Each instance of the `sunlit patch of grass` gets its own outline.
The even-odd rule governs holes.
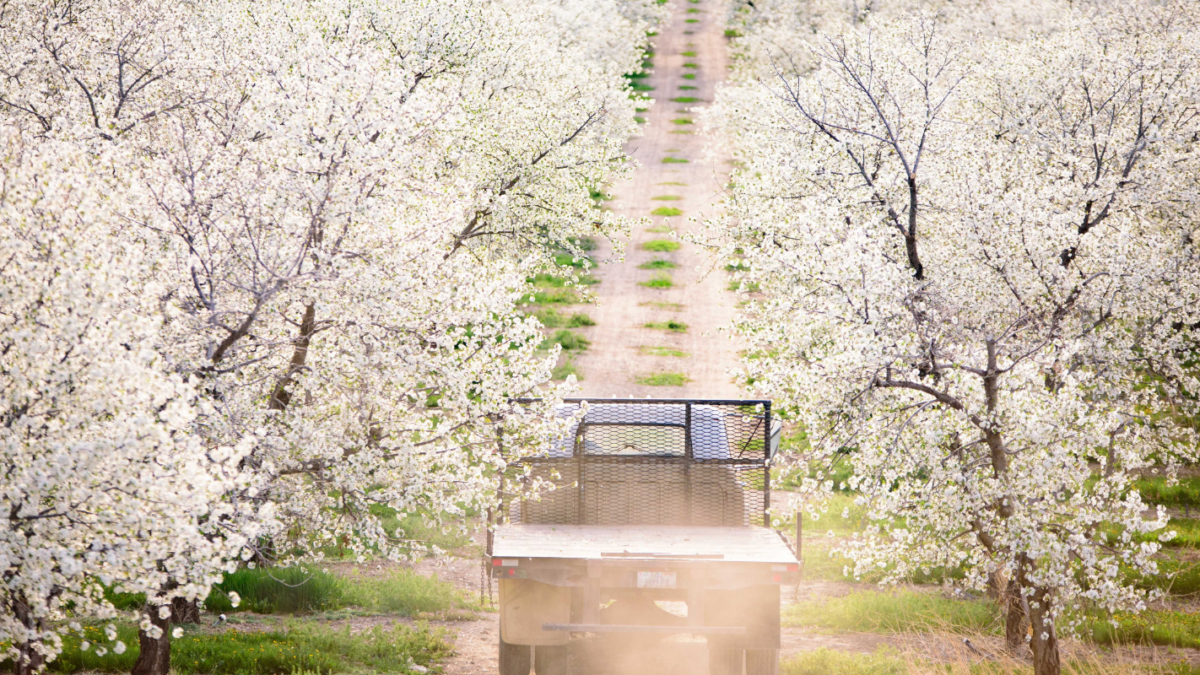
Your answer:
[[[684,90],[694,90],[698,89],[697,87],[689,85],[680,85],[677,89]]]
[[[553,368],[551,375],[552,379],[560,381],[565,380],[570,376],[575,376],[576,380],[581,381],[584,379],[581,373],[574,362],[573,354],[568,353],[563,363]]]
[[[734,38],[741,37],[740,32],[735,29],[726,29],[724,32],[724,37],[729,38]]]
[[[687,352],[673,348],[660,346],[641,346],[638,351],[643,355],[652,356],[662,356],[682,358],[686,358],[690,356]]]
[[[661,162],[667,164],[684,163],[690,163],[690,160],[682,158],[670,157],[664,157]]]
[[[687,19],[686,18],[685,23],[694,24],[699,23],[699,19]]]
[[[693,103],[702,100],[696,97],[688,96],[682,96],[669,99],[673,102],[680,103]]]
[[[781,617],[784,625],[820,628],[836,631],[853,632],[908,633],[946,632],[964,634],[999,634],[1003,632],[1003,623],[999,606],[990,599],[961,600],[948,598],[937,592],[921,592],[903,589],[857,591],[843,597],[799,602],[783,609]]]
[[[652,216],[672,217],[681,215],[683,212],[680,208],[663,206],[664,207],[659,207],[650,212]]]
[[[671,120],[671,123],[678,125],[690,125],[694,123],[692,119],[686,118],[677,118]]]
[[[673,332],[683,333],[687,331],[689,326],[685,323],[672,320],[661,322],[649,322],[644,324],[643,327],[651,329],[661,330],[665,330]]]
[[[651,198],[652,200],[657,201],[677,201],[682,199],[682,197],[677,195],[659,195]]]
[[[692,380],[682,373],[668,372],[660,372],[639,376],[634,380],[638,384],[649,386],[683,386]]]
[[[548,346],[553,344],[557,344],[561,346],[563,350],[576,351],[586,350],[590,345],[590,341],[578,334],[566,329],[560,329],[544,341],[543,346]]]
[[[686,183],[674,181],[668,182],[662,182],[655,184],[661,186],[687,186]]]
[[[853,652],[842,652],[823,647],[814,651],[802,652],[782,661],[779,670],[780,675],[906,675],[910,672],[906,661],[901,657],[889,651],[881,651],[874,654],[864,654]]]
[[[685,73],[680,76],[684,79],[690,80],[694,80],[696,78],[696,74],[692,73]]]
[[[682,52],[682,55],[686,57],[693,57],[697,56],[697,52],[693,51],[684,51],[686,52]]]
[[[637,124],[644,124],[648,121],[643,117],[639,116],[635,116],[634,119]]]
[[[697,69],[699,68],[698,64],[690,62],[685,62],[682,67],[687,68],[693,69]]]
[[[647,281],[639,282],[639,285],[650,288],[661,289],[669,288],[674,285],[671,276],[664,274],[658,274]]]
[[[641,247],[645,250],[653,252],[672,252],[678,250],[680,246],[679,242],[665,239],[657,239],[643,243]]]
[[[668,260],[661,259],[657,259],[639,265],[639,269],[656,270],[673,269],[677,267],[675,263]]]

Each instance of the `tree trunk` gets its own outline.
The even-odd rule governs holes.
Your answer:
[[[1016,580],[1010,578],[1000,595],[999,600],[1005,611],[1005,633],[1006,645],[1010,651],[1018,651],[1024,646],[1026,633],[1026,619],[1019,586]]]
[[[1031,644],[1034,660],[1034,675],[1061,675],[1061,665],[1057,637],[1053,620],[1050,614],[1050,594],[1046,588],[1033,585],[1029,581],[1027,574],[1034,562],[1022,554],[1019,566],[1019,587],[1032,590],[1029,595],[1022,595],[1021,601],[1026,614],[1029,618],[1032,632]]]
[[[159,615],[159,607],[148,604],[145,609],[153,625],[162,630],[160,638],[154,638],[144,631],[139,631],[140,654],[131,671],[131,675],[167,675],[170,668],[170,631],[171,617],[163,619]]]
[[[200,604],[198,600],[189,600],[185,598],[174,598],[171,607],[171,621],[176,624],[195,624],[200,623],[201,619],[200,612]]]
[[[315,304],[307,304],[301,322],[300,333],[295,344],[293,355],[287,372],[283,378],[278,382],[270,399],[268,407],[272,410],[284,410],[291,401],[291,393],[287,390],[293,379],[304,367],[306,363],[307,353],[315,328]]]
[[[13,675],[34,675],[43,669],[45,662],[45,657],[35,648],[41,640],[30,640],[16,645],[18,656],[13,662]],[[30,616],[27,605],[22,595],[13,599],[13,608],[15,617],[26,629],[40,634],[42,629],[42,622]]]

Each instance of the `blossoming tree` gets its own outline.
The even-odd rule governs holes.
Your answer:
[[[868,510],[871,526],[845,548],[856,576],[871,572],[891,582],[930,567],[963,568],[968,584],[982,589],[1003,580],[1009,645],[1021,645],[1029,621],[1036,673],[1059,673],[1058,635],[1076,625],[1082,608],[1140,610],[1151,595],[1129,583],[1122,570],[1154,574],[1157,540],[1170,536],[1164,511],[1148,511],[1132,482],[1140,472],[1196,459],[1196,438],[1175,420],[1196,412],[1195,329],[1200,312],[1200,263],[1194,215],[1197,123],[1191,104],[1199,91],[1195,8],[1175,5],[1066,12],[1048,31],[1023,37],[962,38],[943,18],[926,13],[890,23],[867,19],[838,33],[816,36],[803,56],[763,49],[771,63],[748,63],[752,77],[722,92],[713,119],[745,162],[727,198],[731,218],[715,225],[715,241],[730,258],[740,249],[764,294],[737,326],[758,356],[743,362],[756,387],[773,395],[805,425],[812,447],[811,462],[847,453],[855,472],[848,483]]]

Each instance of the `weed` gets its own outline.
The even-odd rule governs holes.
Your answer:
[[[596,325],[596,322],[584,313],[573,313],[567,323],[567,327],[574,328],[592,326]]]
[[[697,56],[697,52],[693,51],[684,51],[686,52],[682,52],[682,55],[686,57],[693,57]]]
[[[665,274],[658,274],[649,280],[644,282],[639,282],[640,285],[650,288],[663,289],[672,287],[674,285],[670,276]]]
[[[691,161],[683,158],[667,157],[662,158],[662,163],[668,164],[679,163],[688,163]]]
[[[740,32],[735,29],[725,29],[724,33],[724,37],[729,38],[734,38],[741,37]]]
[[[657,239],[642,243],[642,249],[653,252],[672,252],[678,250],[680,246],[679,242],[671,240],[661,239]]]
[[[691,96],[683,96],[670,99],[672,102],[681,103],[692,103],[700,101],[701,99]]]
[[[701,10],[694,8],[687,8],[686,13],[692,14],[701,13]],[[694,57],[696,55],[695,52],[685,52],[684,55],[686,56],[690,56]]]
[[[638,351],[643,355],[652,356],[666,356],[671,357],[686,358],[690,356],[687,352],[669,347],[653,346],[641,346]]]
[[[677,118],[671,120],[672,123],[678,125],[689,125],[694,124],[693,120],[688,118]]]
[[[682,215],[683,211],[680,208],[663,206],[664,207],[659,207],[650,212],[652,216],[657,216],[670,217]]]
[[[682,386],[691,381],[686,375],[680,373],[668,372],[660,372],[637,377],[634,381],[638,384],[650,386]]]
[[[699,89],[697,87],[689,85],[680,85],[677,89],[684,90],[689,90],[687,91]]]
[[[685,73],[680,76],[684,79],[690,80],[694,80],[696,78],[696,74],[692,73]]]
[[[677,265],[669,260],[657,259],[639,265],[639,269],[658,270],[669,269],[673,269],[677,267]]]
[[[682,196],[672,195],[661,195],[653,197],[652,196],[652,200],[659,201],[677,201],[682,199]]]
[[[643,327],[651,329],[666,330],[673,332],[683,333],[687,331],[688,327],[687,324],[673,320],[669,320],[664,322],[651,322],[645,323]]]
[[[695,63],[689,62],[685,62],[682,67],[687,68],[693,69],[697,69],[700,67]]]
[[[693,24],[699,23],[699,19],[686,19],[684,23]]]

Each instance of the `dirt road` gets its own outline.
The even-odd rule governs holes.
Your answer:
[[[723,0],[676,0],[673,17],[654,39],[653,73],[644,81],[653,87],[654,104],[646,114],[645,135],[632,141],[627,149],[641,164],[632,180],[613,186],[611,209],[634,218],[649,217],[657,207],[678,208],[683,214],[671,217],[652,216],[652,227],[636,228],[627,244],[624,263],[601,265],[595,275],[602,281],[595,289],[599,305],[588,309],[598,325],[585,331],[593,346],[577,358],[584,395],[602,397],[736,397],[739,392],[726,372],[737,365],[737,345],[717,329],[730,325],[739,297],[726,289],[729,276],[721,269],[703,278],[697,267],[708,266],[707,256],[696,247],[681,241],[677,251],[659,252],[644,249],[648,242],[659,240],[677,241],[671,232],[682,233],[694,226],[687,219],[712,216],[716,211],[717,194],[727,175],[727,165],[703,163],[704,139],[698,133],[694,108],[712,102],[715,87],[727,72]],[[680,385],[646,385],[648,377],[671,382],[673,373],[688,378]],[[686,323],[686,332],[664,328],[645,328],[646,323]],[[596,253],[601,260],[611,257],[611,247],[603,241]],[[651,288],[644,283],[670,278],[671,287]],[[675,268],[643,269],[646,264],[658,260]],[[696,101],[675,102],[679,97]]]

